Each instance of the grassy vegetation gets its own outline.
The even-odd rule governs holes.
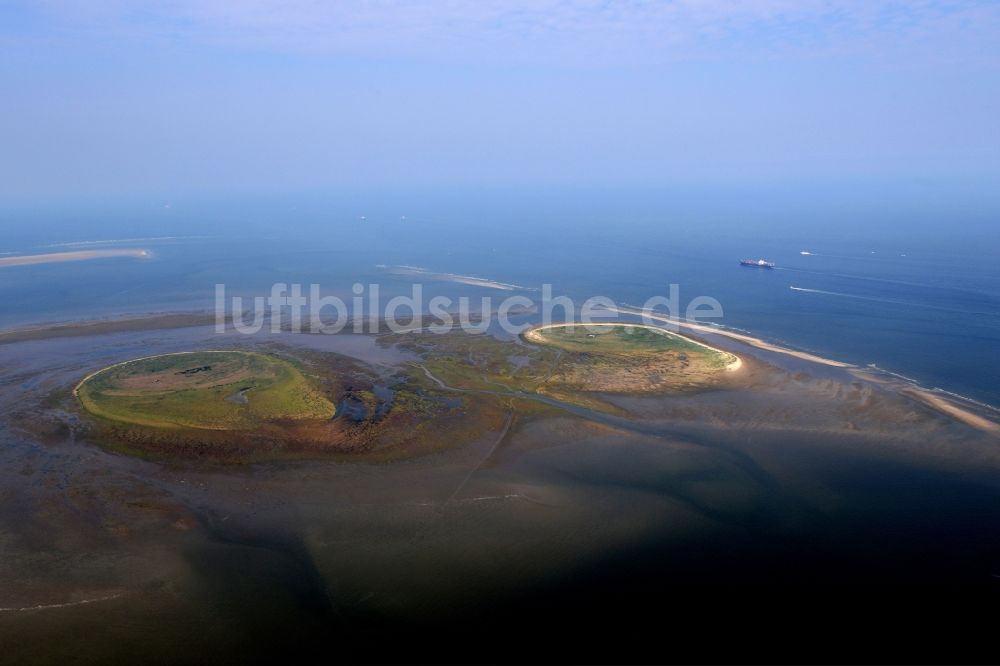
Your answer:
[[[528,346],[500,340],[488,335],[469,334],[458,331],[444,335],[412,333],[380,337],[381,344],[395,344],[422,357],[422,363],[435,376],[450,386],[466,390],[481,390],[485,391],[508,390],[531,392],[543,381],[548,369],[558,358],[558,351]],[[414,381],[422,382],[422,372],[413,373]]]
[[[457,331],[443,335],[417,334],[387,335],[380,338],[381,343],[398,345],[420,356],[420,362],[412,366],[408,381],[430,392],[439,392],[438,381],[465,396],[475,395],[483,399],[502,400],[519,414],[541,411],[551,412],[559,408],[529,399],[533,395],[542,396],[589,409],[614,414],[624,414],[623,409],[608,399],[610,394],[680,393],[719,386],[727,366],[736,359],[730,354],[715,350],[683,336],[636,326],[601,326],[595,329],[560,327],[528,331],[522,337],[523,343],[499,340],[487,335],[472,335]]]
[[[715,384],[724,370],[737,359],[731,354],[713,349],[680,335],[657,328],[623,325],[605,325],[590,327],[575,325],[534,329],[523,334],[526,341],[563,351],[559,366],[552,371],[541,390],[563,393],[577,391],[615,393],[677,392],[695,390]]]
[[[316,386],[291,362],[268,355],[249,352],[227,351],[223,352],[200,352],[164,355],[120,364],[94,374],[80,384],[76,393],[84,407],[92,414],[115,422],[158,428],[188,428],[218,430],[250,430],[263,422],[285,420],[330,419],[335,407]]]
[[[107,368],[83,380],[74,392],[87,415],[85,436],[113,451],[158,460],[232,464],[315,458],[346,460],[388,461],[461,445],[500,427],[508,410],[498,401],[475,395],[459,395],[443,392],[421,375],[415,383],[404,375],[389,376],[340,355],[322,352],[297,353],[295,361],[265,353],[233,351],[174,354],[136,360]],[[336,417],[334,403],[349,407]]]
[[[554,346],[569,352],[593,354],[630,355],[663,352],[690,353],[709,356],[708,360],[713,361],[720,367],[725,367],[728,361],[729,354],[713,351],[689,339],[665,330],[623,325],[585,327],[578,325],[573,327],[563,326],[534,331],[528,340]]]
[[[596,330],[557,328],[528,331],[522,341],[498,340],[490,336],[456,332],[444,335],[398,334],[379,336],[380,344],[397,344],[420,357],[389,375],[336,354],[298,351],[293,360],[265,353],[233,351],[172,354],[127,362],[97,372],[80,383],[75,394],[91,416],[92,437],[109,448],[133,455],[231,463],[319,457],[386,461],[452,447],[499,431],[512,414],[518,421],[564,412],[553,400],[606,413],[627,414],[608,394],[683,392],[718,386],[730,356],[683,337],[635,327],[611,326]]]

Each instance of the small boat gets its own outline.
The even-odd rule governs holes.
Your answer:
[[[749,259],[744,259],[740,261],[740,265],[747,266],[769,269],[773,269],[775,266],[774,262],[771,262],[764,259],[759,259],[755,260]]]

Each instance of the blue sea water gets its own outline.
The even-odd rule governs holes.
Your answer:
[[[476,276],[537,289],[544,283],[580,302],[597,295],[637,306],[679,284],[682,306],[696,296],[711,296],[723,304],[724,316],[718,323],[834,359],[877,367],[996,406],[1000,403],[1000,239],[988,225],[968,228],[911,211],[873,211],[845,221],[840,213],[815,214],[775,202],[745,209],[584,197],[568,202],[563,194],[535,194],[526,198],[369,197],[242,202],[135,203],[113,207],[92,204],[79,210],[29,209],[2,211],[0,252],[13,254],[140,246],[154,252],[150,260],[119,259],[0,268],[0,327],[147,312],[212,308],[216,283],[226,284],[229,295],[266,295],[274,282],[321,284],[324,293],[350,299],[352,283],[381,284],[384,298],[407,292],[412,278],[393,277],[379,266],[414,265],[434,272]],[[426,295],[492,295],[497,302],[508,293],[442,282],[426,285]],[[764,257],[777,263],[775,271],[741,267],[738,259]]]

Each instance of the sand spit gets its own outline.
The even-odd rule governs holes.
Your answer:
[[[151,251],[140,248],[117,248],[104,250],[84,250],[52,253],[32,255],[19,255],[0,258],[0,268],[5,267],[53,263],[58,263],[117,257],[148,258],[152,256]]]
[[[865,372],[853,365],[774,345],[758,338],[705,325],[682,321],[664,316],[646,313],[647,318],[695,330],[729,337],[754,347],[791,356],[812,362],[835,367],[852,369],[854,375],[879,383],[892,383],[878,378],[871,373]],[[1000,433],[1000,424],[978,415],[929,390],[914,386],[900,389],[900,392],[917,399],[932,408],[965,424],[982,431],[992,433]],[[606,308],[611,312],[641,316],[643,313],[636,308]]]
[[[608,307],[606,311],[637,316],[643,316],[651,320],[663,322],[696,331],[724,336],[760,349],[779,353],[816,363],[841,368],[851,368],[856,367],[851,364],[828,359],[811,354],[782,347],[769,343],[761,339],[746,335],[707,325],[692,323],[665,316],[648,313],[644,314],[641,310],[625,307]]]
[[[929,390],[918,388],[906,388],[901,393],[914,397],[932,408],[976,429],[995,434],[1000,434],[1000,424],[989,420],[957,405],[945,398]]]

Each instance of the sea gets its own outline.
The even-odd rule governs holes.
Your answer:
[[[214,309],[217,284],[225,285],[227,295],[266,296],[275,282],[321,285],[322,292],[350,300],[353,285],[379,285],[381,298],[411,294],[413,282],[424,282],[424,299],[434,295],[492,297],[494,307],[514,292],[538,300],[544,285],[579,304],[595,295],[636,307],[677,287],[682,308],[698,297],[709,297],[721,304],[722,316],[707,321],[799,350],[858,365],[867,365],[994,407],[1000,404],[1000,234],[987,215],[880,202],[847,206],[800,197],[790,202],[779,196],[724,197],[724,193],[530,192],[395,193],[254,197],[129,198],[123,201],[40,202],[0,208],[0,256],[125,247],[149,249],[149,259],[117,258],[0,268],[0,329],[158,312]],[[773,270],[740,266],[741,258],[762,258],[776,263]],[[515,287],[505,290],[461,281],[471,276]]]

